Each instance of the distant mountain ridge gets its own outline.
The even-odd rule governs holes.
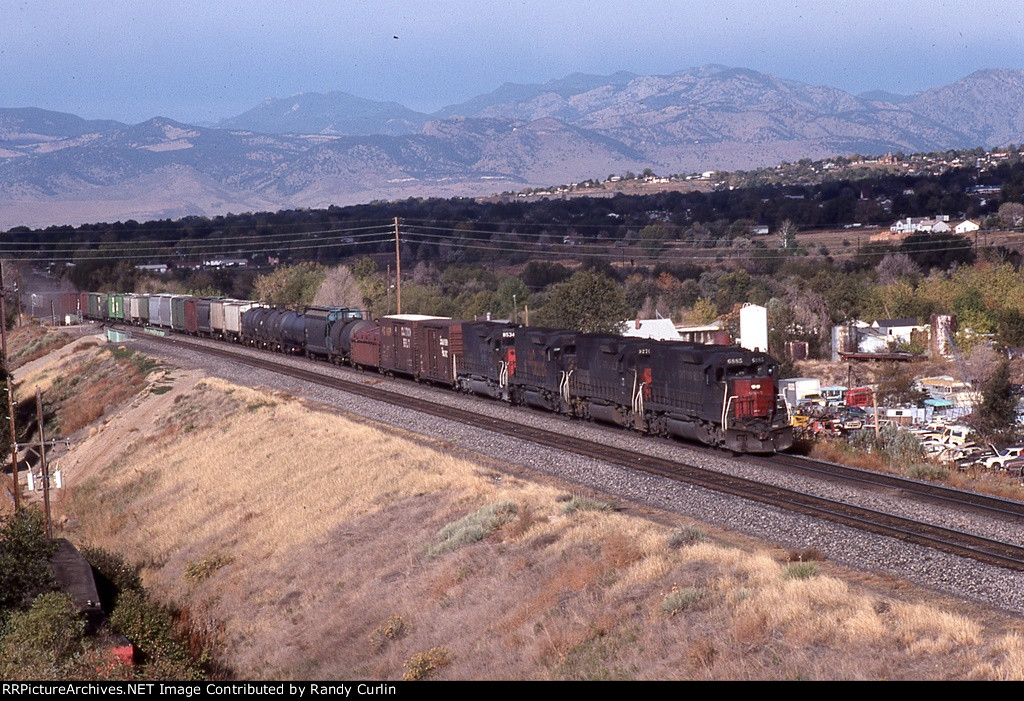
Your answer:
[[[0,226],[175,216],[290,207],[317,207],[386,198],[491,194],[502,190],[574,181],[649,167],[660,173],[753,168],[808,157],[997,146],[1024,141],[1024,70],[983,69],[951,84],[906,97],[875,91],[855,96],[830,86],[814,86],[747,69],[712,65],[648,77],[625,72],[604,76],[577,73],[541,84],[505,84],[489,93],[426,115],[393,102],[374,101],[339,92],[270,99],[210,129],[158,117],[133,126],[110,120],[93,120],[32,108],[0,109]]]

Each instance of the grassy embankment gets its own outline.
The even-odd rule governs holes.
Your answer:
[[[176,372],[150,388],[91,428],[65,464],[69,488],[60,500],[70,538],[117,551],[143,566],[146,585],[191,609],[192,623],[221,629],[231,667],[243,678],[307,678],[708,679],[1024,678],[1024,633],[1018,621],[979,608],[936,599],[905,585],[843,571],[821,561],[792,562],[794,556],[667,515],[660,523],[621,512],[548,481],[530,481],[455,448],[290,398]],[[108,352],[96,346],[72,355],[65,362],[103,363]],[[66,371],[43,367],[35,372],[56,376]]]

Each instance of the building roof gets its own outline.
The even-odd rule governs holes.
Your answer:
[[[644,319],[630,320],[622,322],[619,328],[621,336],[653,339],[658,340],[679,340],[680,336],[671,319]]]
[[[915,318],[902,318],[898,319],[875,320],[875,325],[880,328],[904,327],[911,326],[919,326],[918,320]]]

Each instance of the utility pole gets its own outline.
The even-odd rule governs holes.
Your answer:
[[[13,492],[14,508],[17,512],[20,508],[20,491],[19,487],[17,449],[13,407],[13,392],[8,363],[6,325],[6,309],[5,292],[3,282],[3,262],[0,258],[0,345],[2,345],[2,359],[4,372],[6,376],[7,404],[9,423]]]
[[[396,273],[396,302],[397,314],[402,314],[401,295],[401,270],[400,255],[399,232],[399,222],[398,217],[394,217],[395,239]]]
[[[52,526],[49,493],[49,476],[46,458],[43,407],[40,388],[37,385],[36,390],[37,416],[39,435],[39,453],[43,486],[45,516],[46,530],[47,538],[52,539]]]
[[[391,283],[391,268],[390,264],[387,265],[386,280],[386,315],[390,315]]]

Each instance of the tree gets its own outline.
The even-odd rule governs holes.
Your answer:
[[[37,595],[54,589],[56,584],[48,564],[49,557],[57,548],[46,539],[40,512],[22,510],[0,519],[0,619],[10,609],[26,607]]]
[[[1024,204],[1016,202],[1005,202],[999,207],[997,215],[998,220],[1001,225],[1007,228],[1016,228],[1024,224]]]
[[[897,363],[886,363],[881,368],[878,374],[878,382],[877,399],[879,405],[894,406],[916,405],[928,396],[923,392],[914,388],[914,379],[910,370]]]
[[[624,293],[621,287],[605,274],[594,270],[580,270],[573,274],[568,281],[555,286],[548,301],[542,309],[541,318],[544,323],[558,327],[586,332],[617,332],[619,325],[627,318],[628,312]]]
[[[778,233],[780,241],[780,247],[785,250],[796,249],[796,239],[797,227],[791,219],[785,219],[780,226]]]
[[[332,306],[338,306],[356,309],[365,309],[365,302],[362,291],[356,278],[346,266],[337,266],[326,271],[324,280],[312,300],[313,305]]]
[[[322,266],[311,262],[304,262],[293,265],[281,267],[270,273],[256,278],[255,289],[257,296],[261,302],[293,308],[299,308],[312,304],[314,297],[325,280],[326,272]]]
[[[1012,430],[1015,424],[1015,410],[1016,404],[1010,380],[1010,364],[1008,360],[1003,358],[992,374],[981,388],[982,400],[975,413],[974,425],[977,430],[985,435],[991,436]]]

